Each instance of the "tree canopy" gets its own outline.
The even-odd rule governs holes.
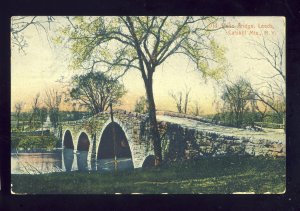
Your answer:
[[[224,107],[233,114],[234,114],[234,117],[235,125],[240,128],[243,122],[243,117],[244,113],[249,107],[248,108],[250,101],[254,99],[254,95],[252,92],[251,86],[250,82],[245,79],[241,78],[239,80],[234,83],[230,85],[225,85],[222,96],[222,98],[224,102]]]
[[[144,113],[148,112],[148,107],[147,100],[144,96],[140,96],[142,97],[139,97],[136,101],[134,109],[134,111],[140,113]]]
[[[151,137],[153,141],[156,165],[159,165],[162,158],[161,151],[161,146],[156,117],[156,109],[153,91],[153,76],[158,66],[162,64],[169,58],[174,55],[181,55],[187,57],[191,62],[195,69],[202,73],[203,77],[221,78],[227,66],[225,55],[225,50],[222,46],[218,45],[213,36],[213,31],[219,30],[210,26],[218,21],[219,18],[203,16],[198,17],[190,16],[181,17],[175,16],[171,17],[165,16],[124,16],[94,17],[67,17],[69,24],[61,29],[61,36],[58,37],[57,42],[63,42],[71,51],[73,60],[71,66],[75,69],[79,69],[90,70],[99,69],[107,73],[116,78],[123,76],[129,69],[137,69],[142,77],[145,87],[147,98],[150,123]]]
[[[156,67],[163,63],[166,59],[175,54],[180,54],[189,58],[195,64],[195,68],[201,71],[205,77],[209,76],[220,77],[224,70],[226,65],[225,54],[225,49],[217,44],[211,33],[216,30],[209,27],[219,19],[215,17],[159,17],[161,16],[145,17],[83,17],[68,17],[69,25],[61,29],[62,34],[57,41],[68,41],[67,45],[71,50],[74,57],[72,67],[77,68],[92,69],[99,65],[106,70],[121,70],[122,75],[131,68],[140,70],[143,78],[151,77]]]
[[[72,88],[70,91],[70,97],[81,105],[79,106],[83,106],[87,108],[94,114],[107,110],[110,102],[114,103],[114,104],[118,103],[120,99],[126,92],[123,84],[121,84],[117,81],[107,76],[101,72],[91,72],[81,75],[75,75],[72,79]]]

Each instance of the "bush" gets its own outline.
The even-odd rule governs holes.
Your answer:
[[[30,149],[34,148],[39,149],[52,149],[58,146],[58,145],[60,141],[59,139],[52,135],[44,136],[39,136],[21,135],[12,135],[11,142],[11,147],[14,148],[22,148],[26,149],[30,148]]]
[[[13,135],[12,133],[11,140],[11,148],[14,149],[12,148],[17,148],[20,142],[24,137],[23,135]]]

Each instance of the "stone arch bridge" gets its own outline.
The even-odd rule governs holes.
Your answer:
[[[203,156],[216,156],[237,154],[240,155],[251,155],[255,156],[259,155],[268,156],[285,156],[285,134],[280,131],[262,131],[260,132],[217,125],[211,123],[201,118],[169,112],[157,112],[157,117],[162,143],[162,153],[164,162],[197,158]],[[149,130],[149,116],[136,113],[127,112],[122,110],[116,110],[113,114],[114,123],[111,122],[110,113],[104,112],[98,114],[90,118],[66,122],[61,123],[60,128],[59,137],[61,138],[63,147],[72,149],[76,152],[78,150],[83,150],[88,152],[87,160],[90,161],[94,157],[105,156],[105,152],[104,147],[105,137],[112,130],[112,126],[118,132],[117,139],[120,139],[120,143],[125,140],[130,152],[134,168],[142,167],[145,163],[153,158],[154,153]]]

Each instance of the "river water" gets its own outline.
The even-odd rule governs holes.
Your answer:
[[[103,172],[108,171],[114,171],[116,167],[117,171],[128,170],[133,170],[133,165],[131,158],[117,158],[116,163],[114,159],[108,159],[92,160],[88,159],[92,156],[88,156],[88,152],[84,151],[78,151],[75,154],[72,149],[64,149],[62,150],[57,150],[52,152],[18,153],[11,153],[11,174],[35,174],[56,172],[77,171],[99,171]]]

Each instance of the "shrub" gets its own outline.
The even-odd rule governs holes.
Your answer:
[[[12,135],[11,143],[11,147],[14,148],[22,148],[26,149],[29,148],[48,149],[52,149],[58,146],[60,140],[54,136],[53,135],[43,136],[19,135]]]

